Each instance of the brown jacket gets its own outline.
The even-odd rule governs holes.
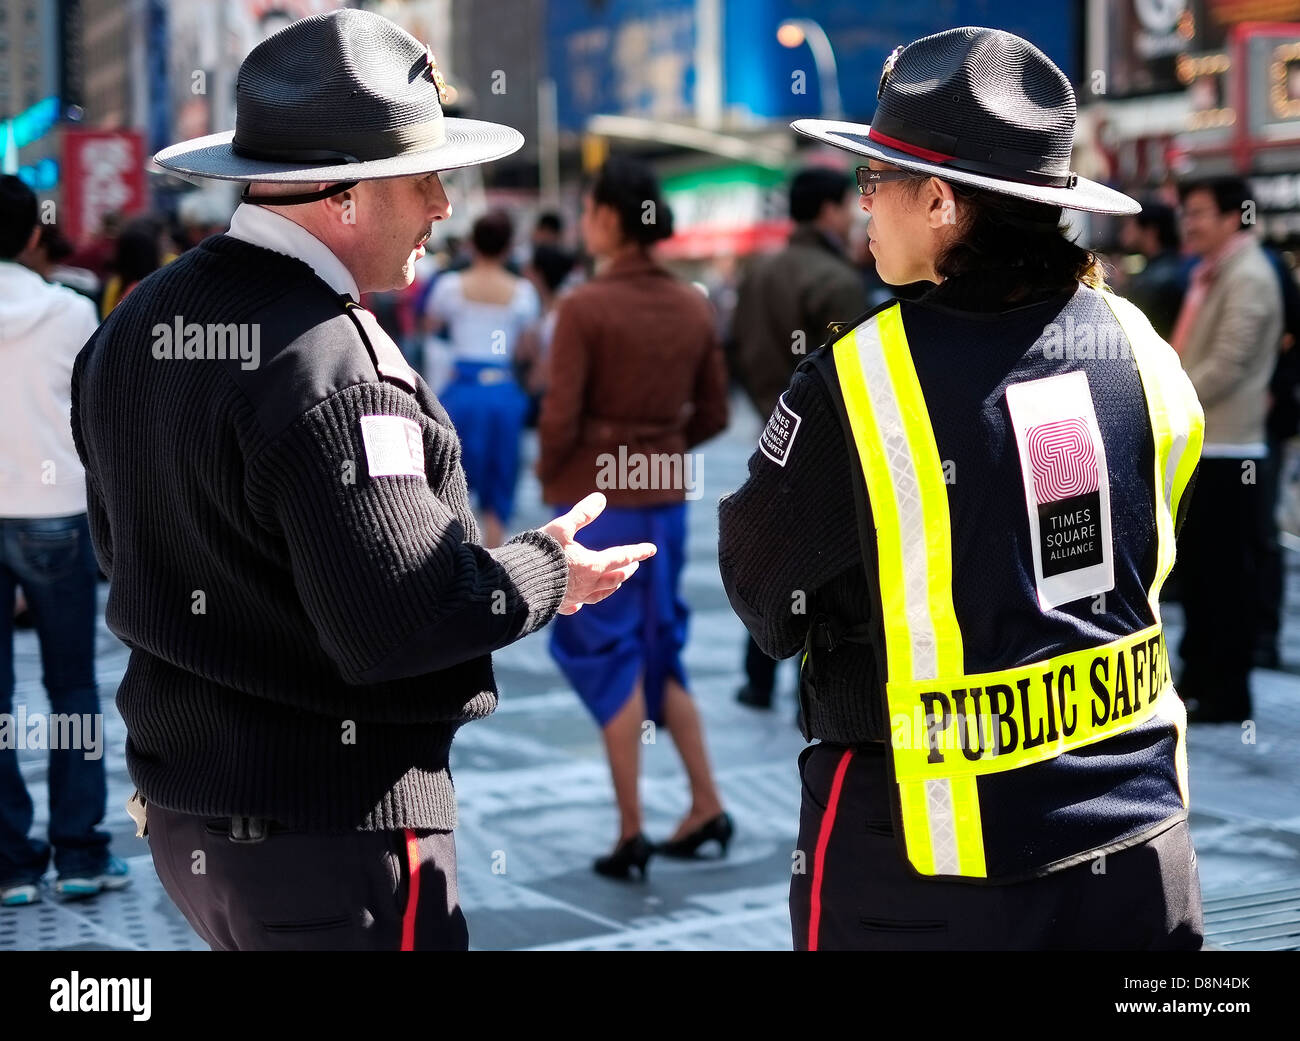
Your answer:
[[[573,291],[560,303],[549,355],[549,382],[539,418],[540,457],[537,468],[547,503],[571,505],[593,491],[603,491],[610,506],[650,506],[698,498],[699,461],[685,458],[689,450],[724,429],[728,420],[725,367],[709,301],[645,255],[615,259],[603,273]]]

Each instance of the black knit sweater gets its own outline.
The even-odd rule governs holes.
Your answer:
[[[264,815],[291,827],[333,830],[455,827],[457,816],[447,753],[458,725],[491,714],[497,702],[490,653],[547,623],[563,600],[567,571],[559,543],[540,532],[525,532],[497,551],[482,549],[468,500],[457,437],[445,411],[418,377],[415,391],[380,376],[365,342],[335,294],[303,262],[226,236],[212,237],[139,285],[100,328],[76,359],[71,426],[87,475],[90,520],[97,555],[111,580],[106,622],[133,651],[116,700],[127,724],[127,769],[146,800],[183,813]],[[261,341],[257,366],[229,360],[202,358],[158,358],[160,326],[232,324]],[[402,417],[422,434],[425,476],[371,474],[360,420],[366,416]],[[384,429],[408,429],[394,419]]]

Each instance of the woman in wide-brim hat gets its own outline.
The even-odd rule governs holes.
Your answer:
[[[872,123],[800,119],[795,131],[863,157],[856,171],[878,273],[904,296],[847,323],[799,367],[760,439],[744,486],[720,502],[720,568],[731,603],[764,651],[781,659],[804,649],[800,692],[808,746],[800,756],[802,808],[790,895],[795,948],[982,949],[1073,947],[1198,948],[1203,938],[1199,885],[1188,831],[1183,707],[1168,679],[1158,604],[1160,585],[1172,564],[1175,521],[1199,453],[1200,407],[1173,353],[1136,309],[1104,290],[1102,266],[1061,225],[1063,208],[1124,215],[1140,209],[1133,199],[1070,171],[1076,111],[1070,82],[1040,50],[1008,32],[964,26],[899,47],[885,63]],[[1141,675],[1125,655],[1141,644]],[[1144,696],[1131,698],[1129,672]]]

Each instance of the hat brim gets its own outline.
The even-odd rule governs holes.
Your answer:
[[[1064,208],[1117,215],[1135,214],[1141,211],[1141,204],[1124,194],[1095,181],[1080,177],[1073,188],[1040,186],[957,170],[940,163],[927,161],[869,139],[870,125],[840,121],[817,119],[800,119],[790,125],[796,132],[838,148],[894,164],[902,168],[933,175],[941,179]]]
[[[156,154],[153,159],[160,167],[185,175],[224,180],[293,183],[365,180],[414,175],[481,164],[504,158],[519,150],[524,143],[524,136],[513,128],[485,121],[457,118],[445,118],[445,141],[436,148],[410,152],[387,158],[359,162],[318,164],[256,160],[237,155],[232,148],[233,131],[209,135],[172,145]]]

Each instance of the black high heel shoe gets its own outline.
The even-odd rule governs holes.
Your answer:
[[[655,849],[643,833],[620,842],[612,854],[598,858],[593,865],[595,872],[607,877],[624,879],[628,878],[632,867],[637,867],[642,881],[646,881],[648,861]]]
[[[734,823],[729,814],[724,812],[706,823],[693,832],[677,840],[660,843],[655,848],[655,852],[674,858],[685,859],[696,859],[698,848],[708,841],[717,841],[720,846],[720,858],[726,856],[728,845],[734,834]]]

